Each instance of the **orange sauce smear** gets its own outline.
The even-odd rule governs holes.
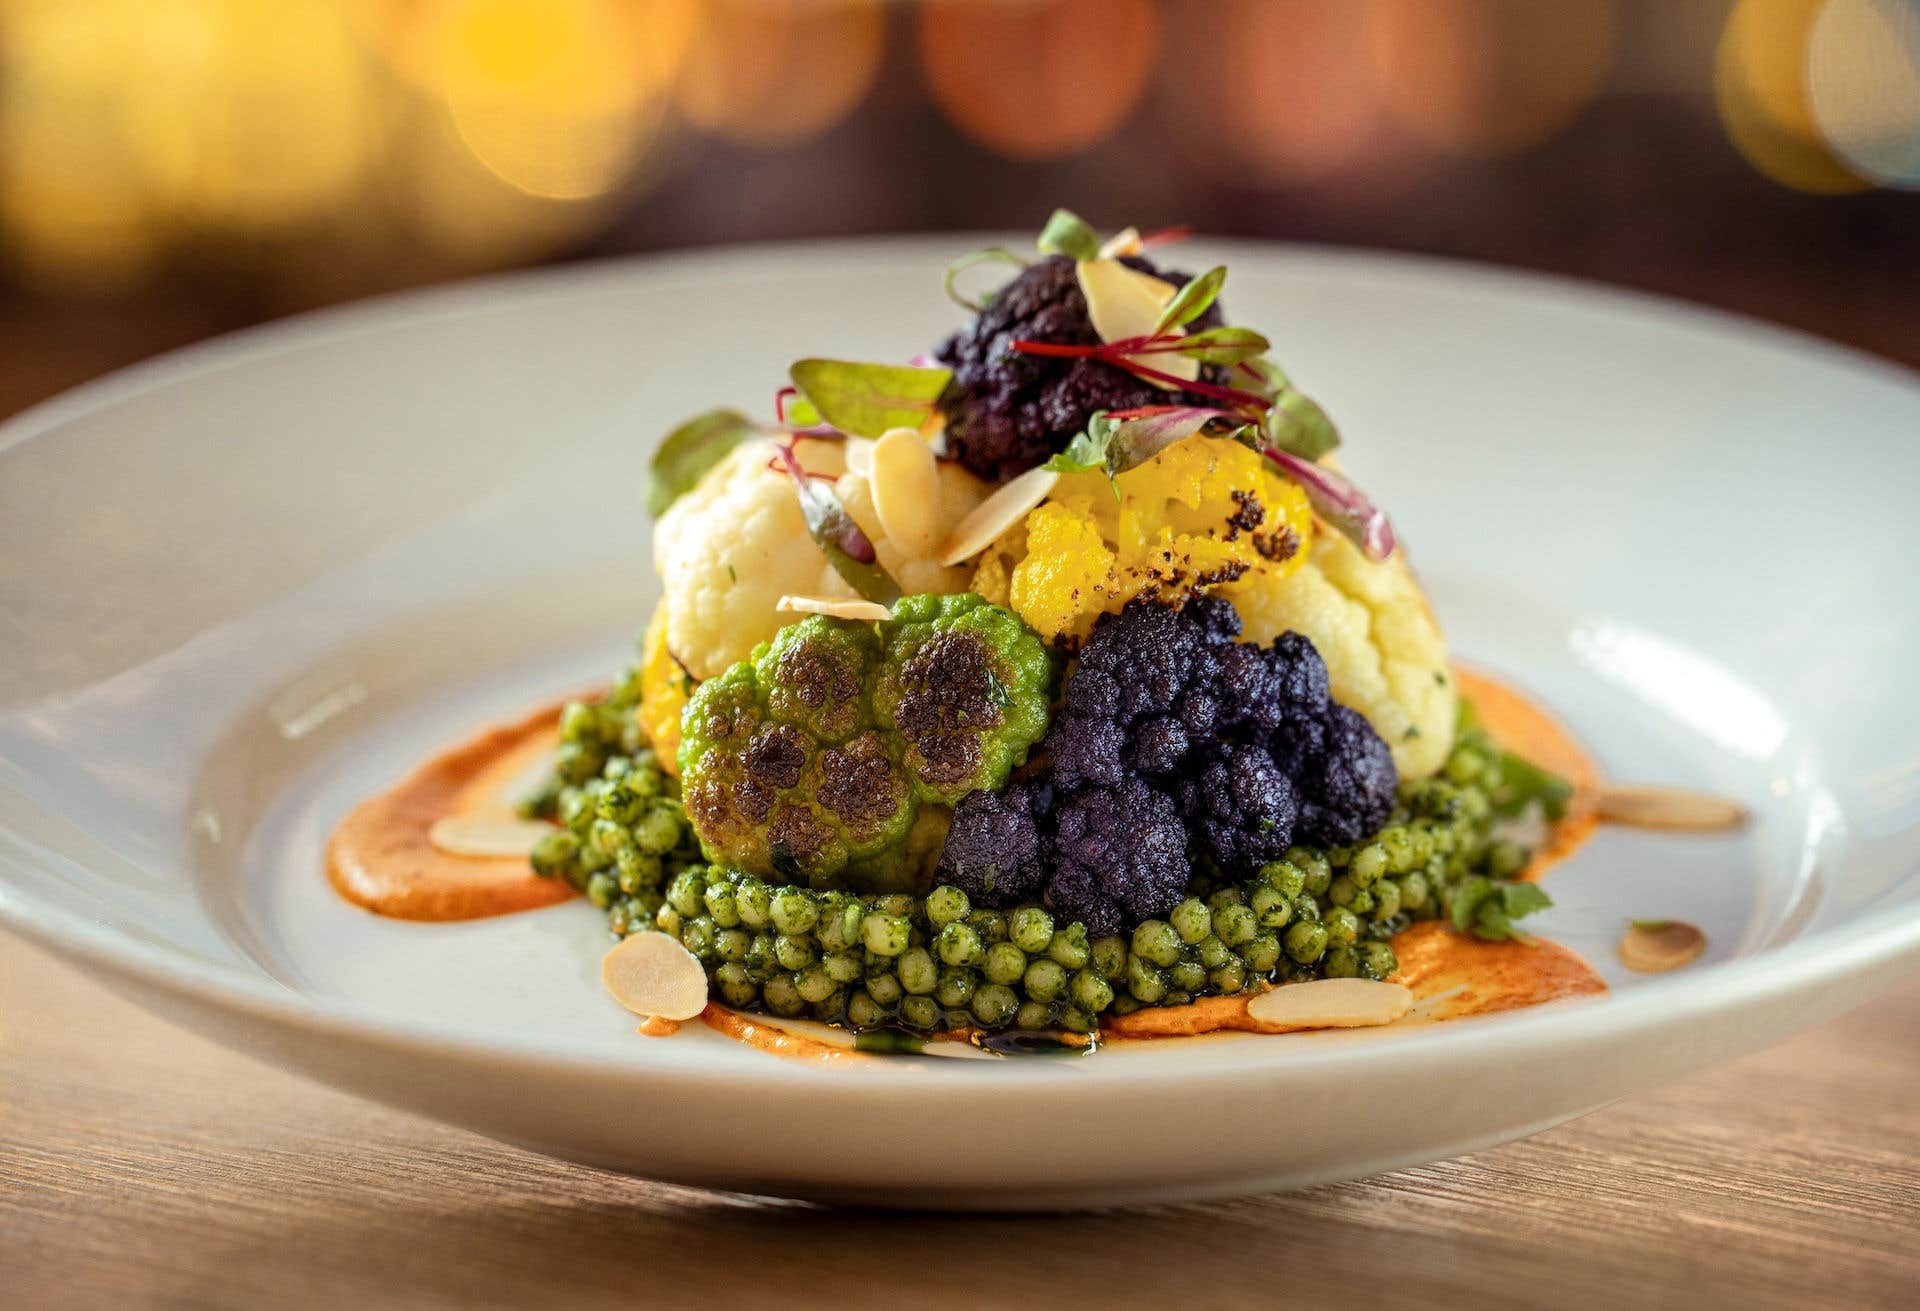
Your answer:
[[[564,881],[535,875],[524,857],[457,857],[434,848],[427,834],[435,821],[452,816],[510,816],[513,810],[502,791],[558,743],[559,704],[538,709],[515,723],[493,727],[427,761],[401,782],[355,807],[333,832],[327,847],[327,876],[340,895],[370,911],[395,918],[424,921],[450,921],[486,917],[549,906],[568,899],[573,891]]]

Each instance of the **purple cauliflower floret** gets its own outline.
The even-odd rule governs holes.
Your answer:
[[[938,868],[938,881],[961,888],[979,905],[994,906],[1038,899],[1045,887],[1047,868],[1042,832],[1051,800],[1050,789],[1042,783],[1014,782],[997,792],[973,792],[962,798],[956,807]]]
[[[1349,846],[1382,828],[1396,800],[1398,779],[1388,747],[1361,715],[1331,700],[1326,666],[1308,638],[1289,632],[1267,646],[1238,642],[1240,618],[1226,601],[1200,597],[1179,610],[1148,599],[1102,619],[1086,642],[1035,764],[1043,771],[992,796],[968,796],[956,811],[940,873],[983,905],[1005,906],[1037,895],[1099,936],[1167,912],[1186,888],[1192,859],[1207,858],[1229,877],[1245,877],[1301,841]]]
[[[1165,390],[1120,368],[1095,359],[1028,356],[1012,349],[1016,339],[1089,346],[1100,343],[1078,283],[1073,260],[1053,255],[1032,264],[999,290],[968,326],[944,341],[935,354],[954,374],[939,404],[946,418],[945,440],[948,453],[985,479],[1005,480],[1046,460],[1083,429],[1092,413],[1155,404],[1210,404],[1188,392]],[[1190,275],[1159,271],[1146,259],[1126,256],[1124,263],[1179,287]],[[1197,331],[1224,323],[1217,301],[1188,328]],[[1210,364],[1201,375],[1209,381],[1221,382],[1225,372]]]
[[[1122,928],[1169,912],[1183,897],[1189,876],[1187,828],[1172,798],[1137,778],[1129,778],[1116,788],[1085,787],[1059,805],[1054,815],[1053,868],[1043,899],[1056,916],[1084,924],[1089,934],[1098,937],[1118,933]]]
[[[1330,702],[1319,721],[1289,722],[1274,738],[1293,737],[1298,744],[1275,752],[1275,758],[1286,761],[1299,793],[1299,833],[1304,840],[1321,845],[1354,845],[1378,831],[1388,821],[1397,797],[1398,777],[1389,748],[1363,716],[1349,708]]]
[[[1207,752],[1204,763],[1179,784],[1177,794],[1195,843],[1225,870],[1250,871],[1283,856],[1292,844],[1297,810],[1294,786],[1266,750],[1255,744],[1228,741],[1217,744]]]

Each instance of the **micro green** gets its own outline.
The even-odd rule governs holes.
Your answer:
[[[1098,233],[1080,217],[1065,209],[1055,209],[1035,244],[1042,254],[1066,256],[1075,260],[1091,260],[1099,257],[1101,245]]]
[[[761,432],[760,424],[734,409],[720,409],[701,414],[677,426],[662,442],[649,464],[647,484],[648,513],[657,517],[698,482],[703,475],[745,439]]]
[[[1029,261],[1004,247],[988,247],[968,253],[948,265],[943,282],[943,287],[948,297],[963,308],[975,313],[981,312],[992,299],[992,293],[985,294],[977,301],[970,300],[958,290],[958,280],[961,274],[972,268],[985,263],[1003,263],[1022,269],[1028,267]]]
[[[877,439],[887,430],[898,427],[920,428],[927,422],[952,375],[948,369],[809,358],[796,361],[789,370],[792,381],[819,419],[846,434]]]
[[[903,595],[898,584],[878,562],[875,547],[844,506],[832,487],[803,468],[790,441],[776,445],[776,460],[791,476],[809,533],[837,573],[865,599],[890,607]]]

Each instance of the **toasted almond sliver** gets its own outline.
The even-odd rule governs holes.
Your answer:
[[[1750,817],[1747,808],[1731,799],[1711,794],[1661,786],[1627,785],[1606,785],[1596,795],[1597,813],[1603,821],[1644,828],[1701,832],[1722,831],[1739,827]]]
[[[844,442],[844,457],[847,472],[870,478],[873,466],[873,454],[874,442],[869,439],[849,436]]]
[[[778,600],[777,609],[797,613],[822,615],[849,620],[879,622],[892,618],[890,609],[874,602],[858,598],[836,598],[783,595]]]
[[[1058,473],[1038,467],[1020,475],[1001,487],[962,519],[941,549],[938,558],[943,566],[957,565],[986,549],[1004,532],[1019,522],[1049,496],[1060,478]]]
[[[707,979],[699,962],[677,939],[650,929],[633,933],[605,954],[602,964],[602,981],[609,994],[623,1007],[636,1014],[671,1020],[688,1020],[701,1013],[707,1002]]]
[[[1077,280],[1088,306],[1089,316],[1102,341],[1111,342],[1152,335],[1165,308],[1176,292],[1172,285],[1109,258],[1077,262]],[[1200,362],[1191,357],[1163,351],[1141,361],[1156,370],[1190,381],[1197,379]],[[1155,385],[1169,389],[1174,385],[1154,378]]]
[[[1141,241],[1141,235],[1135,227],[1128,226],[1110,238],[1100,247],[1099,258],[1111,260],[1124,255],[1139,255],[1144,248]]]
[[[495,816],[447,816],[435,821],[428,830],[428,840],[435,849],[452,856],[478,858],[527,858],[541,838],[555,831],[555,826],[547,822]]]
[[[1403,984],[1355,978],[1333,978],[1281,986],[1250,999],[1246,1013],[1264,1029],[1278,1031],[1300,1029],[1368,1027],[1389,1024],[1405,1015],[1412,1004],[1412,994]]]
[[[1671,971],[1692,963],[1704,952],[1707,944],[1705,933],[1695,926],[1681,921],[1636,922],[1620,940],[1618,952],[1622,964],[1635,972],[1656,973]]]
[[[871,454],[871,483],[874,508],[884,535],[905,554],[916,559],[930,555],[939,542],[939,473],[931,447],[917,430],[902,427],[889,430],[875,442]]]

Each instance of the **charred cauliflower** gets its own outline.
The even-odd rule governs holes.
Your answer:
[[[758,875],[776,875],[817,886],[893,890],[911,887],[940,844],[926,826],[967,793],[999,787],[1045,730],[1054,677],[1053,659],[1039,639],[1010,613],[972,595],[906,597],[889,620],[875,625],[815,616],[785,628],[742,661],[697,687],[685,712],[679,758],[686,809],[709,860]]]

